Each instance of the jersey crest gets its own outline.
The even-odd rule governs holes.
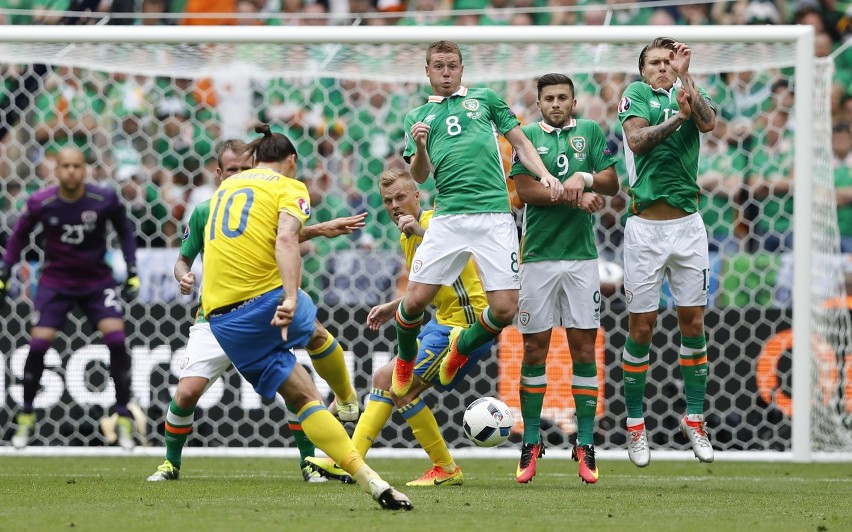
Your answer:
[[[87,232],[90,232],[94,230],[97,222],[98,215],[96,211],[90,210],[86,210],[81,213],[81,220],[83,223],[84,227]]]
[[[470,111],[476,111],[479,109],[480,105],[479,101],[475,99],[468,99],[462,102],[462,104],[464,108]]]
[[[630,108],[631,104],[631,100],[627,97],[623,97],[620,101],[618,107],[618,112],[621,113],[626,111]]]
[[[586,145],[586,139],[583,137],[573,137],[570,139],[570,143],[573,149],[577,152],[581,152],[585,151]]]

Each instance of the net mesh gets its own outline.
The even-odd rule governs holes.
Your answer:
[[[2,242],[7,238],[28,193],[53,182],[56,151],[71,144],[86,151],[91,180],[118,188],[138,229],[141,298],[127,308],[127,327],[133,355],[133,393],[144,415],[147,445],[162,445],[165,414],[184,357],[182,350],[194,310],[194,298],[179,295],[172,271],[183,226],[196,204],[211,196],[217,143],[227,138],[250,138],[254,124],[267,121],[294,141],[300,154],[299,176],[310,188],[315,222],[368,210],[368,227],[349,237],[311,241],[306,250],[304,286],[320,307],[320,317],[343,344],[359,398],[366,399],[373,372],[388,361],[396,345],[391,325],[374,334],[365,325],[370,307],[399,295],[406,279],[396,228],[382,209],[376,178],[385,168],[402,167],[403,115],[427,98],[423,45],[291,45],[255,44],[145,45],[121,43],[60,45],[0,43],[0,66],[5,72],[6,143],[0,144]],[[706,319],[711,359],[707,415],[717,449],[790,450],[791,254],[792,215],[792,145],[793,44],[701,43],[694,45],[692,69],[719,109],[719,127],[703,137],[700,176],[702,212],[711,240],[710,303]],[[831,165],[828,96],[832,65],[820,63],[815,80],[814,231],[814,419],[812,441],[817,450],[850,450],[850,322],[844,280],[848,259],[840,254]],[[621,152],[621,133],[615,110],[622,91],[636,76],[639,46],[632,44],[536,43],[463,46],[466,84],[494,87],[524,122],[537,121],[535,77],[558,67],[575,80],[578,116],[599,121],[614,152]],[[115,399],[106,350],[81,313],[75,310],[49,355],[36,406],[40,415],[34,445],[103,445],[110,443],[99,426]],[[601,389],[595,440],[600,449],[616,449],[625,444],[620,358],[628,320],[619,278],[626,194],[609,199],[596,228],[606,270],[601,328],[597,350]],[[233,369],[200,400],[190,445],[244,447],[292,445],[281,403],[262,401]],[[451,447],[471,446],[460,429],[463,408],[479,396],[499,395],[514,409],[520,430],[518,387],[522,343],[517,331],[509,327],[491,357],[483,361],[455,393],[426,395]],[[646,394],[648,432],[654,447],[687,449],[676,425],[685,408],[678,362],[676,315],[669,292],[664,289]],[[0,423],[8,440],[22,398],[21,381],[41,255],[36,234],[15,272],[11,307],[0,342],[5,377],[0,383]],[[543,426],[549,445],[567,447],[576,429],[570,386],[571,364],[563,334],[554,334]],[[417,446],[401,417],[394,415],[375,445],[399,448]],[[431,180],[422,187],[423,205],[430,205],[436,191]],[[118,279],[124,274],[120,253],[109,254]],[[619,176],[627,176],[619,155]],[[311,369],[305,352],[299,360]],[[329,387],[317,380],[325,396]]]

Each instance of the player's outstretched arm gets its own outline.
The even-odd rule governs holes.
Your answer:
[[[365,212],[353,216],[336,218],[332,220],[303,227],[298,240],[302,242],[318,237],[323,237],[330,238],[343,235],[352,234],[354,231],[365,228],[365,219],[369,213]]]
[[[549,172],[532,143],[523,132],[520,126],[516,126],[504,134],[505,138],[511,143],[520,162],[528,169],[540,178],[540,182],[548,191],[552,202],[558,201],[565,193],[561,182]],[[578,188],[573,186],[567,194],[568,203],[576,204],[582,189],[581,184]]]
[[[398,307],[402,300],[402,296],[390,302],[373,306],[368,315],[367,322],[369,328],[374,331],[377,331],[381,325],[393,318]]]

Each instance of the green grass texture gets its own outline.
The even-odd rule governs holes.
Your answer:
[[[370,459],[371,465],[412,500],[415,507],[411,512],[385,512],[356,486],[338,483],[310,484],[303,481],[295,458],[184,458],[181,480],[155,483],[144,480],[162,461],[148,457],[4,457],[0,458],[0,531],[86,530],[133,531],[139,530],[224,531],[284,530],[322,532],[451,530],[455,531],[682,530],[801,530],[819,531],[852,530],[852,465],[730,462],[713,463],[658,461],[641,470],[626,461],[599,462],[600,479],[596,485],[583,485],[577,475],[577,463],[564,459],[540,459],[537,476],[526,486],[514,480],[516,461],[508,459],[469,459],[460,461],[466,478],[463,486],[415,488],[403,486],[431,465],[424,459]]]

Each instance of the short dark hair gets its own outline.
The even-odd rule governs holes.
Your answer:
[[[544,87],[556,85],[569,85],[573,97],[575,89],[573,82],[569,76],[558,73],[550,73],[542,76],[538,79],[537,86],[537,93],[539,100]]]
[[[641,74],[643,67],[644,61],[648,51],[654,49],[661,48],[670,50],[674,50],[674,45],[677,41],[675,39],[668,37],[658,37],[642,49],[639,58],[639,70]]]
[[[441,40],[431,44],[427,50],[426,57],[426,65],[428,66],[430,63],[432,55],[436,53],[444,53],[457,54],[459,58],[459,62],[463,65],[462,53],[459,47],[456,43],[451,41]]]
[[[238,155],[242,155],[247,152],[249,147],[247,143],[239,139],[228,139],[223,141],[217,150],[217,163],[219,170],[224,169],[224,165],[223,156],[225,152],[230,151]]]
[[[262,124],[255,128],[255,133],[261,133],[263,136],[252,141],[248,146],[248,150],[254,161],[258,163],[267,162],[277,162],[282,161],[291,155],[297,155],[295,147],[288,137],[280,133],[273,133],[268,124]]]

